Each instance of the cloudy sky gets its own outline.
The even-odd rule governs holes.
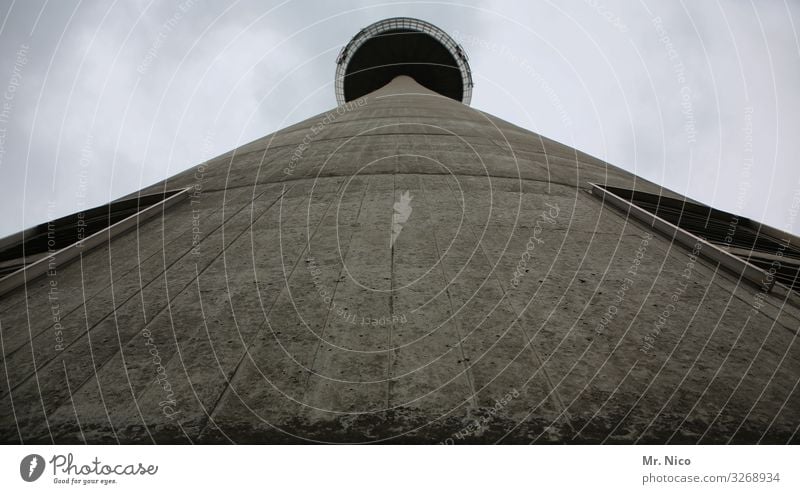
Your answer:
[[[595,0],[512,2],[245,1],[228,3],[205,0],[152,1],[0,1],[0,210],[0,237],[65,214],[110,201],[254,139],[336,106],[332,84],[337,52],[360,28],[390,15],[418,17],[438,25],[460,42],[468,53],[475,81],[472,106],[587,152],[700,201],[800,234],[800,41],[800,4],[796,1],[629,1]]]

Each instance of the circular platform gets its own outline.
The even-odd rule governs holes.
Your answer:
[[[473,83],[466,53],[448,34],[430,23],[415,18],[400,17],[381,20],[368,26],[355,35],[338,55],[335,83],[337,103],[341,105],[379,89],[398,76],[405,75],[412,77],[420,84],[437,93],[468,105],[471,100]]]

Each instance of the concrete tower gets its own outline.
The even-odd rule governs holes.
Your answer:
[[[86,213],[100,225],[86,238],[72,230],[82,216],[5,240],[3,259],[10,266],[0,307],[3,364],[0,368],[0,436],[3,442],[416,442],[421,443],[546,442],[796,442],[800,415],[798,331],[800,308],[791,275],[797,238],[690,201],[597,159],[470,107],[472,78],[465,53],[446,33],[426,22],[398,17],[381,21],[360,31],[338,56],[335,86],[338,107],[236,149],[100,210]],[[63,233],[58,249],[42,252],[50,231]]]

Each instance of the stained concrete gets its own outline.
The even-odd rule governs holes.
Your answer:
[[[594,443],[797,443],[800,417],[798,330],[800,315],[796,302],[771,295],[702,259],[587,193],[591,182],[679,196],[592,157],[434,93],[405,77],[369,96],[264,137],[141,192],[193,187],[193,197],[65,266],[0,298],[0,331],[3,359],[0,381],[0,441],[7,443],[225,443],[229,442]],[[410,211],[394,243],[390,242],[395,204],[408,191]],[[647,355],[639,350],[676,293],[680,293]],[[640,253],[635,275],[629,271]]]

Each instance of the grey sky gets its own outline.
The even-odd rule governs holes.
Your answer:
[[[108,202],[249,141],[336,106],[333,88],[334,60],[341,46],[365,25],[388,16],[417,16],[446,30],[466,48],[476,83],[472,106],[582,150],[701,201],[800,234],[800,45],[795,27],[800,25],[800,5],[796,2],[678,2],[589,0],[566,2],[291,2],[247,1],[226,4],[206,0],[101,2],[5,0],[0,1],[0,166],[0,237],[64,214]]]

